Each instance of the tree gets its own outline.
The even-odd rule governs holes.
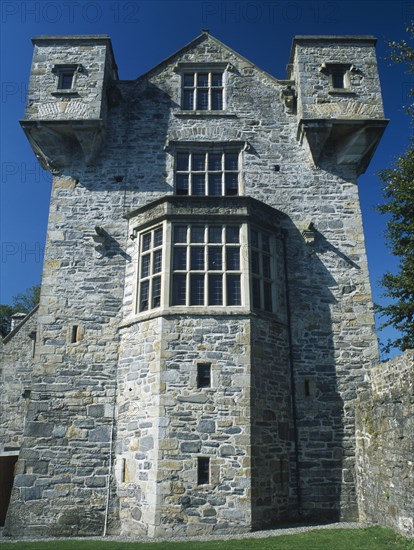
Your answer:
[[[393,341],[389,341],[383,348],[387,353],[393,346],[398,347],[402,350],[414,348],[414,140],[412,140],[406,152],[397,158],[392,168],[382,170],[378,175],[384,184],[383,194],[386,202],[378,207],[379,212],[390,216],[387,222],[386,237],[392,253],[400,258],[397,273],[385,273],[380,283],[385,289],[384,296],[392,299],[392,303],[384,306],[376,305],[376,311],[386,318],[381,328],[391,325],[400,332],[400,336]],[[414,49],[406,40],[399,42],[390,42],[391,58],[394,62],[408,65],[407,73],[414,73]],[[412,41],[414,38],[414,21],[407,30]],[[406,110],[414,121],[414,108],[411,104]],[[414,95],[413,89],[410,95]]]
[[[28,313],[39,303],[40,295],[40,285],[34,285],[28,289],[23,293],[19,293],[12,298],[12,305],[6,304],[0,304],[0,333],[2,337],[6,336],[10,331],[12,315],[16,313]]]

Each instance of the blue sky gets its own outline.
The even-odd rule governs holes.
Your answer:
[[[382,302],[378,281],[385,270],[395,270],[396,262],[387,249],[384,240],[385,219],[374,210],[381,201],[381,186],[376,173],[382,168],[390,166],[397,155],[407,149],[412,127],[402,107],[409,103],[409,89],[414,87],[413,76],[405,74],[402,66],[392,65],[388,59],[388,41],[406,38],[405,28],[413,15],[413,3],[403,0],[346,0],[324,1],[314,0],[166,1],[83,0],[11,1],[3,0],[1,4],[1,139],[0,238],[1,244],[0,273],[0,303],[10,303],[14,295],[40,282],[51,184],[51,176],[40,168],[18,122],[23,117],[26,90],[32,54],[31,38],[40,34],[110,34],[121,79],[134,79],[192,40],[205,28],[220,40],[277,78],[285,78],[292,38],[298,34],[349,35],[372,34],[378,38],[377,51],[386,117],[391,121],[367,172],[360,179],[360,193],[374,301]],[[393,334],[387,329],[379,336],[384,341]]]

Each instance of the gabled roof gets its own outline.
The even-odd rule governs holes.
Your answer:
[[[210,35],[208,31],[204,31],[190,42],[180,49],[162,61],[154,67],[136,79],[136,82],[140,80],[148,77],[157,72],[166,66],[174,62],[175,59],[205,41],[210,41],[227,51],[238,58],[243,62],[252,66],[272,80],[277,83],[283,83],[286,81],[278,79],[269,73],[260,68],[252,62],[216,38]]]

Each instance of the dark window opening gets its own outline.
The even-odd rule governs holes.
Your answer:
[[[68,90],[72,88],[73,84],[74,75],[74,71],[65,71],[60,74],[58,88],[62,90]]]
[[[211,387],[211,364],[209,363],[201,363],[197,365],[197,387],[200,388]]]
[[[74,325],[72,326],[71,335],[71,343],[76,343],[78,340],[78,332],[79,328],[78,325]]]
[[[207,457],[198,457],[197,474],[197,481],[198,485],[202,485],[209,484],[210,478],[210,459]]]
[[[304,391],[305,397],[309,397],[310,395],[310,382],[309,380],[305,380],[304,383]]]

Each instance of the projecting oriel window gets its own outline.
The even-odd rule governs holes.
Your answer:
[[[140,234],[140,241],[139,274],[138,310],[141,312],[160,307],[161,303],[161,276],[163,260],[163,227],[159,226]]]
[[[176,306],[238,306],[242,304],[241,289],[241,256],[240,225],[202,224],[175,224],[173,228],[172,271],[172,282],[171,305]]]
[[[182,110],[211,111],[221,111],[224,107],[224,97],[223,72],[219,71],[202,71],[186,72],[182,73]]]
[[[177,195],[206,196],[232,196],[239,195],[239,151],[218,151],[206,152],[194,150],[195,151],[177,151],[176,156],[175,183],[175,191]]]

